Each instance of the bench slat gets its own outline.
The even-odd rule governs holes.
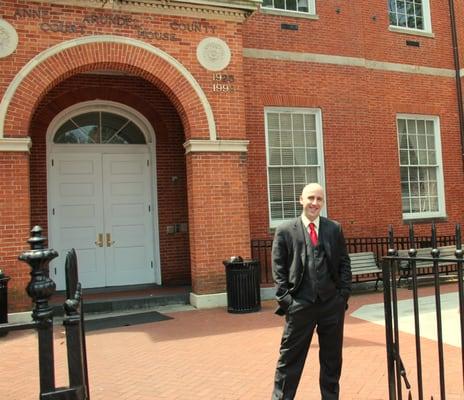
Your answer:
[[[440,254],[438,259],[443,258],[455,258],[455,246],[446,246],[439,248]],[[421,248],[417,250],[416,257],[432,257],[431,254],[432,248]],[[416,262],[416,268],[429,268],[433,267],[433,261],[420,260]],[[410,268],[408,259],[401,261],[400,268],[408,270]],[[408,250],[399,250],[398,255],[402,257],[408,257]],[[445,266],[454,265],[455,263],[451,261],[447,262],[439,262],[438,265],[441,266]]]
[[[351,261],[351,270],[353,278],[356,282],[360,282],[360,277],[363,276],[362,281],[367,281],[375,279],[375,290],[377,290],[378,282],[382,280],[381,275],[381,270],[378,266],[374,252],[361,252],[357,253],[348,253]]]

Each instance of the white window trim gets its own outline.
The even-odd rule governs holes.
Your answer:
[[[415,34],[426,33],[432,34],[431,19],[430,5],[429,0],[423,0],[423,13],[424,25],[424,29],[418,29],[405,27],[401,27],[396,25],[389,25],[391,29],[399,32]],[[388,14],[390,11],[388,6],[388,8]]]
[[[315,0],[308,0],[308,12],[295,11],[271,7],[260,6],[260,12],[278,15],[282,15],[298,17],[310,17],[314,18],[316,15],[316,9]]]
[[[427,120],[434,121],[436,158],[438,167],[437,176],[438,205],[439,211],[435,212],[409,213],[402,213],[403,220],[415,220],[422,219],[445,218],[446,216],[444,182],[443,164],[442,155],[441,141],[440,120],[438,116],[414,114],[396,114],[396,133],[397,139],[398,157],[400,157],[400,145],[398,131],[398,119],[404,119]],[[400,158],[398,158],[399,169],[401,167]],[[402,199],[402,191],[401,193],[401,201]]]
[[[418,36],[434,38],[435,34],[431,32],[427,32],[423,30],[413,29],[409,28],[390,25],[389,27],[389,31],[397,33],[399,33]]]
[[[55,116],[50,124],[47,135],[47,141],[50,145],[75,146],[78,144],[60,144],[54,143],[53,139],[56,132],[60,126],[71,118],[75,117],[78,115],[90,112],[108,112],[120,115],[135,123],[145,136],[147,144],[153,143],[155,138],[155,133],[150,123],[145,116],[134,109],[121,103],[103,100],[92,100],[80,103],[67,108]]]
[[[148,153],[150,156],[152,182],[151,199],[153,206],[153,238],[156,244],[153,249],[155,268],[155,282],[162,285],[162,268],[160,255],[159,238],[158,193],[156,151],[156,137],[154,129],[148,119],[142,114],[135,109],[122,103],[104,100],[92,100],[75,104],[63,110],[53,118],[48,127],[46,135],[47,179],[47,196],[48,218],[48,226],[52,227],[52,199],[50,195],[51,191],[50,173],[50,169],[52,154],[56,152],[65,153],[92,152],[118,154],[127,152],[127,146],[130,146],[130,152],[144,154]],[[101,144],[97,145],[87,144],[57,144],[53,142],[56,131],[66,120],[80,114],[94,111],[106,111],[112,113],[121,115],[129,119],[137,125],[142,131],[146,138],[146,144],[123,145],[119,144]],[[53,238],[49,229],[48,242],[53,243]]]
[[[316,127],[316,134],[318,154],[318,158],[320,161],[319,174],[318,178],[321,185],[325,187],[324,153],[323,144],[322,119],[322,114],[321,109],[317,108],[282,107],[264,107],[265,136],[266,168],[267,183],[268,207],[269,224],[270,228],[274,228],[282,223],[291,219],[292,218],[284,219],[272,220],[271,216],[270,197],[269,170],[268,132],[267,113],[270,112],[303,113],[310,113],[315,115]],[[324,207],[321,212],[321,216],[327,216],[327,199],[325,199]]]

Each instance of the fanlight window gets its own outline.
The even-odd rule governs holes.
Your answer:
[[[61,125],[54,137],[54,143],[61,144],[146,144],[146,140],[144,135],[137,125],[127,118],[117,114],[106,112],[90,112],[81,114],[71,118]]]

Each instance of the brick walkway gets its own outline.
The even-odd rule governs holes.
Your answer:
[[[264,302],[262,312],[240,315],[227,313],[224,309],[173,312],[169,314],[174,319],[154,323],[88,333],[87,340],[91,395],[91,400],[188,400],[192,399],[215,400],[258,400],[270,398],[274,371],[282,329],[283,319],[273,314],[274,301]],[[346,323],[343,375],[341,380],[342,400],[388,400],[385,340],[385,328],[349,315],[363,305],[382,302],[382,293],[369,292],[352,296]],[[7,400],[34,400],[38,398],[38,370],[36,336],[31,332],[13,332],[4,338],[0,338],[0,398]],[[464,400],[460,348],[445,345],[447,400]],[[422,338],[422,356],[424,368],[424,397],[439,399],[437,347],[433,340]],[[311,349],[297,395],[298,400],[319,400],[317,381],[317,339]],[[401,337],[401,355],[413,388],[413,398],[417,400],[414,336],[403,333]],[[55,333],[55,353],[57,372],[57,386],[67,385],[63,329],[57,325]],[[456,292],[455,284],[442,285],[442,292]],[[400,289],[399,298],[410,298],[411,292],[406,289]],[[420,296],[432,294],[431,288],[420,288]]]

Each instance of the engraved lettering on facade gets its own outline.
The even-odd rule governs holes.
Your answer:
[[[15,8],[14,18],[18,19],[19,18],[27,18],[38,19],[43,18],[48,16],[49,14],[48,10],[40,8],[36,9],[31,9]]]
[[[168,41],[179,41],[180,39],[176,37],[176,35],[172,33],[165,32],[149,31],[141,30],[139,31],[138,32],[138,37],[149,39],[161,40]]]
[[[198,21],[190,23],[185,23],[177,21],[173,21],[169,24],[172,30],[188,32],[197,32],[210,34],[210,33],[214,34],[217,27],[206,22],[198,22]]]
[[[81,25],[76,25],[59,21],[57,22],[43,22],[39,25],[41,30],[45,32],[52,32],[71,33],[84,34],[85,30],[83,26]]]
[[[132,29],[136,31],[138,37],[146,40],[169,41],[173,42],[182,40],[177,35],[180,33],[190,33],[194,32],[206,34],[215,34],[217,27],[205,21],[201,21],[185,22],[174,20],[169,23],[169,28],[176,32],[160,31],[154,31],[144,28],[143,24],[131,15],[115,14],[85,14],[80,22],[56,21],[50,21],[50,11],[44,8],[16,8],[14,14],[15,19],[22,19],[29,18],[42,20],[37,26],[44,32],[59,32],[69,34],[75,34],[79,35],[93,33],[91,27],[110,27]]]
[[[212,77],[213,83],[212,88],[213,92],[231,93],[236,91],[234,84],[235,80],[234,75],[221,73],[213,73]]]
[[[108,14],[101,15],[93,14],[89,14],[84,16],[83,23],[87,25],[110,26],[122,27],[133,28],[141,28],[141,26],[135,18],[134,20],[131,16],[116,14],[112,15]]]

